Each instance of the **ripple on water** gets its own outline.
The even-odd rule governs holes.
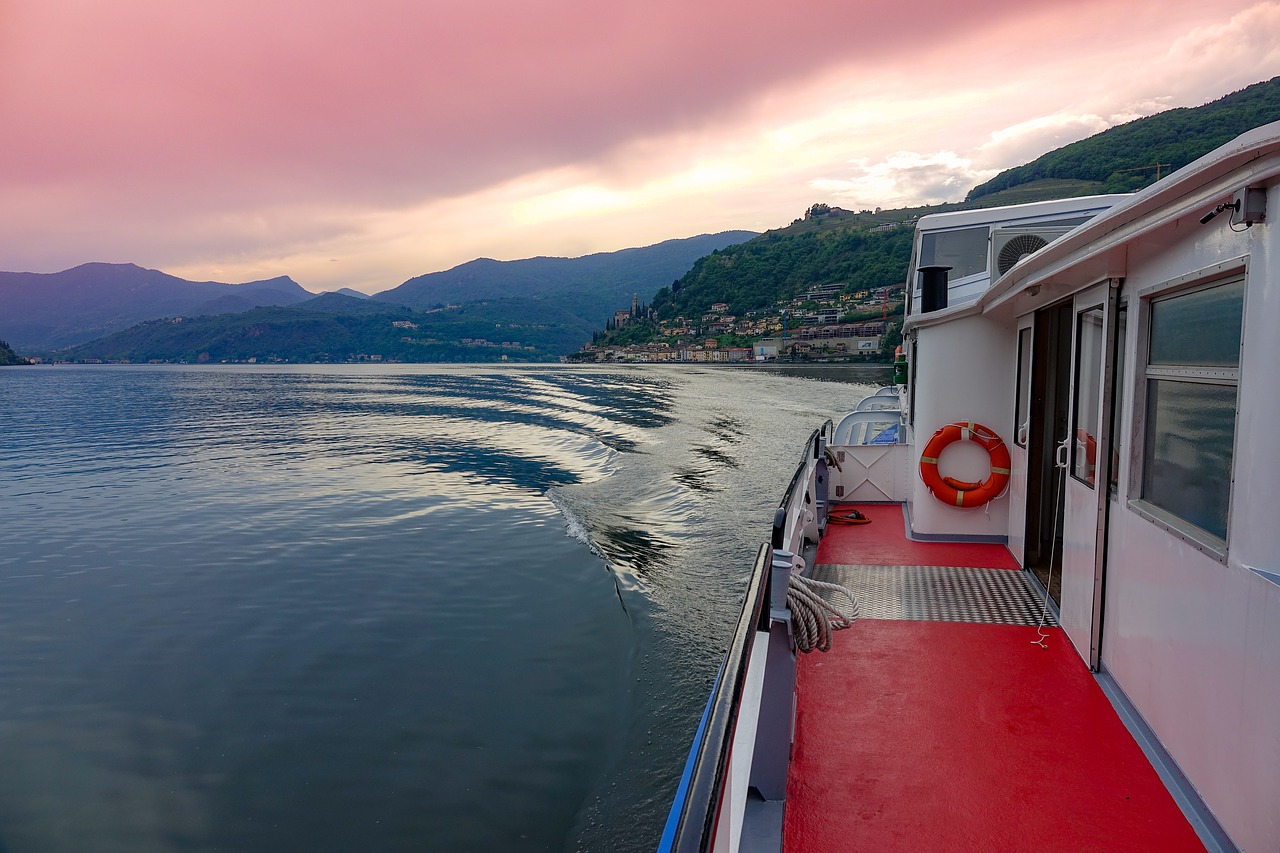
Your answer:
[[[6,420],[0,439],[0,645],[0,765],[0,834],[11,849],[190,850],[504,849],[651,849],[744,583],[742,575],[814,418],[828,417],[833,385],[756,373],[605,368],[339,367],[290,368],[49,368],[0,376]]]

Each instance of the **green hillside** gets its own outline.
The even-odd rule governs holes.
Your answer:
[[[782,300],[789,300],[820,284],[843,283],[847,293],[902,284],[912,245],[912,228],[907,225],[884,224],[884,230],[870,230],[859,217],[837,209],[815,215],[811,214],[788,227],[715,252],[699,260],[687,274],[657,294],[652,305],[659,321],[703,313],[712,303],[727,302],[730,314],[741,315],[748,311],[768,308]]]
[[[1248,87],[1200,107],[1173,109],[1121,125],[1048,153],[1027,164],[1003,172],[972,190],[965,200],[974,202],[992,194],[1045,179],[1071,179],[1097,182],[1104,192],[1131,192],[1149,184],[1249,130],[1280,119],[1280,76]]]
[[[867,320],[875,313],[864,299],[861,311],[850,309],[849,295],[887,287],[900,296],[910,258],[913,225],[921,215],[1097,194],[1130,192],[1171,173],[1244,132],[1280,118],[1280,76],[1196,108],[1175,109],[1122,125],[1046,154],[1030,163],[1004,172],[971,191],[964,202],[912,208],[853,212],[818,204],[788,226],[713,252],[696,263],[690,271],[654,296],[651,317],[594,335],[594,343],[601,348],[681,339],[674,330],[688,327],[687,341],[706,336],[703,320],[717,302],[730,306],[723,314],[739,319],[750,312],[752,323],[737,322],[732,332],[720,338],[739,346],[758,336],[747,327],[760,328],[762,317],[778,316],[786,306],[793,328],[804,308],[796,299],[818,287],[839,285],[841,322]]]
[[[770,231],[745,242],[720,249],[696,262],[688,273],[655,295],[652,306],[660,320],[703,313],[714,303],[729,303],[729,313],[738,315],[791,299],[817,286],[842,282],[849,293],[884,287],[902,288],[909,262],[915,221],[923,215],[1099,194],[1104,191],[1100,182],[1071,179],[1044,179],[1009,188],[972,201],[887,210],[853,212],[818,204],[786,227]]]
[[[23,365],[30,363],[25,359],[18,356],[9,346],[5,341],[0,340],[0,366]]]
[[[151,321],[101,339],[57,353],[55,357],[73,361],[97,361],[214,363],[227,362],[348,362],[359,361],[438,362],[551,361],[574,348],[592,332],[580,319],[549,302],[526,299],[485,301],[445,310],[423,312],[331,294],[296,306],[261,308],[239,314]]]
[[[821,284],[843,283],[845,292],[855,292],[888,286],[902,288],[910,256],[914,223],[920,216],[951,211],[1002,206],[1103,193],[1102,183],[1075,179],[1044,179],[1002,190],[972,201],[898,209],[854,212],[817,204],[790,225],[715,251],[695,263],[688,273],[657,293],[652,305],[659,319],[702,313],[713,303],[728,302],[730,314],[740,314],[790,299]]]

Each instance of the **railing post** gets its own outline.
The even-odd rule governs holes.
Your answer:
[[[815,511],[819,533],[825,531],[826,521],[829,507],[828,502],[829,484],[829,467],[826,460],[827,437],[820,435],[815,443],[815,480],[814,487]]]
[[[795,555],[775,545],[771,567],[771,602],[767,658],[750,779],[750,783],[766,801],[781,801],[785,798],[793,731],[796,656],[791,635],[791,614],[787,604],[786,594],[792,569],[796,559]],[[778,528],[775,520],[775,541]]]

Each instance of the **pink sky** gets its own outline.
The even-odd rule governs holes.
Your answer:
[[[956,201],[986,176],[1113,124],[1173,106],[1194,106],[1280,73],[1280,2],[1240,3],[987,0],[983,3],[669,0],[625,4],[583,0],[221,0],[204,4],[154,0],[0,0],[0,270],[55,271],[89,261],[133,262],[189,278],[240,281],[287,274],[312,291],[349,286],[372,293],[473,258],[587,254],[719,230],[780,228],[816,201],[856,208]]]

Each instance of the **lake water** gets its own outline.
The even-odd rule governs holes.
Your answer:
[[[755,369],[366,366],[191,368],[186,367],[14,367],[0,377],[0,851],[653,850],[695,726],[739,608],[752,559],[810,430],[858,400],[884,373],[826,367],[801,376]]]

